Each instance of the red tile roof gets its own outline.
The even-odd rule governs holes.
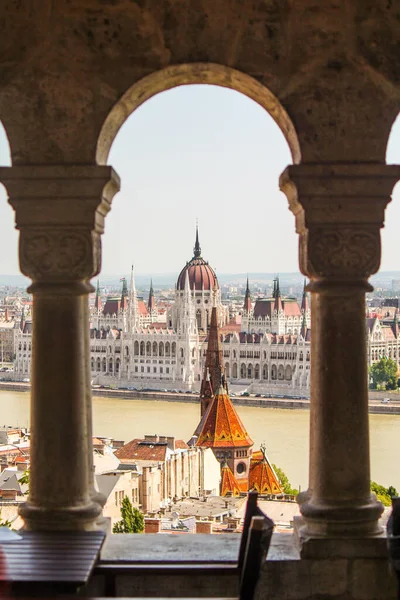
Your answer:
[[[160,462],[166,460],[167,448],[167,442],[160,443],[146,442],[142,439],[134,439],[120,448],[113,454],[122,462],[151,461]]]
[[[216,448],[243,447],[251,447],[253,443],[238,415],[226,391],[221,387],[213,400],[196,443],[197,446]]]
[[[175,440],[175,449],[180,449],[185,450],[189,448],[189,447],[186,442],[185,442],[182,440]]]
[[[240,496],[241,491],[237,481],[228,465],[225,464],[221,470],[221,476],[220,493],[221,497],[229,495],[236,496]]]
[[[262,494],[282,494],[283,492],[278,479],[267,457],[262,454],[262,452],[254,452],[250,463],[249,482],[249,489],[254,490]]]
[[[138,299],[138,307],[140,314],[144,316],[148,314],[148,310],[144,300],[140,299]]]

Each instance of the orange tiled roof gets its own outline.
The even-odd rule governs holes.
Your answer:
[[[134,439],[117,450],[114,454],[121,462],[128,461],[166,461],[167,443],[157,444],[149,442],[146,442],[142,439]]]
[[[216,448],[239,447],[251,447],[253,443],[239,417],[225,389],[221,387],[213,400],[196,443],[197,446]]]
[[[240,489],[237,481],[228,465],[225,464],[221,470],[221,482],[220,495],[223,496],[229,495],[236,496],[240,496]]]
[[[283,492],[278,479],[267,457],[263,455],[260,451],[254,452],[250,464],[249,481],[249,489],[254,490],[262,494],[282,494]]]
[[[182,440],[175,440],[175,449],[181,449],[185,450],[189,448],[188,444]]]

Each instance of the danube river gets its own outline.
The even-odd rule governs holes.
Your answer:
[[[108,436],[126,441],[148,434],[171,435],[186,441],[190,438],[199,420],[199,405],[165,401],[120,399],[93,397],[93,430],[95,435]],[[236,406],[237,410],[257,449],[261,443],[265,443],[269,459],[283,469],[287,474],[293,486],[307,487],[308,475],[308,458],[309,412],[305,410],[294,410]],[[393,485],[400,491],[400,470],[398,466],[400,454],[400,415],[372,414],[370,418],[371,434],[371,475],[374,480],[386,486]],[[29,426],[29,392],[0,391],[0,425]]]

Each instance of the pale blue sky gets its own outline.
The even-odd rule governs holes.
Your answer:
[[[114,198],[112,210],[106,220],[106,230],[103,240],[103,274],[127,273],[133,261],[138,273],[152,274],[179,271],[192,254],[196,218],[198,218],[203,255],[218,272],[281,272],[297,270],[297,237],[294,231],[294,218],[289,211],[286,198],[278,189],[278,176],[291,160],[287,144],[278,127],[264,109],[240,93],[213,86],[195,85],[176,88],[153,97],[132,114],[115,138],[108,162],[116,169],[122,180],[121,192]],[[13,211],[7,204],[4,189],[0,187],[0,274],[18,274],[17,251],[17,235],[13,228]],[[400,216],[400,185],[387,212],[387,225],[383,233],[383,251],[382,270],[400,270],[398,255],[398,224]],[[389,163],[400,162],[400,122],[399,118],[392,132],[387,159]],[[4,132],[0,127],[0,165],[10,165],[8,146]]]

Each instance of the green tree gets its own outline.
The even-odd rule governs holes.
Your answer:
[[[12,522],[9,520],[3,520],[1,516],[1,510],[0,512],[0,527],[7,527],[11,529],[12,527]]]
[[[28,495],[29,494],[30,478],[30,470],[28,469],[26,470],[25,470],[23,474],[19,480],[19,483],[22,485],[26,484],[28,487],[24,494]]]
[[[377,499],[385,506],[391,506],[392,502],[391,503],[392,497],[398,497],[398,492],[392,485],[387,488],[373,481],[371,481],[370,487],[371,491],[375,492]]]
[[[292,488],[287,476],[281,468],[276,466],[277,465],[273,464],[273,468],[280,482],[282,488],[285,494],[292,495],[298,495],[299,491],[298,489]]]
[[[143,533],[144,529],[144,516],[138,509],[133,507],[128,497],[127,496],[122,499],[121,514],[122,519],[116,523],[113,527],[113,533]]]
[[[369,373],[374,387],[381,386],[383,385],[386,389],[396,389],[397,385],[397,365],[395,361],[390,358],[383,357],[377,362],[370,366]]]

